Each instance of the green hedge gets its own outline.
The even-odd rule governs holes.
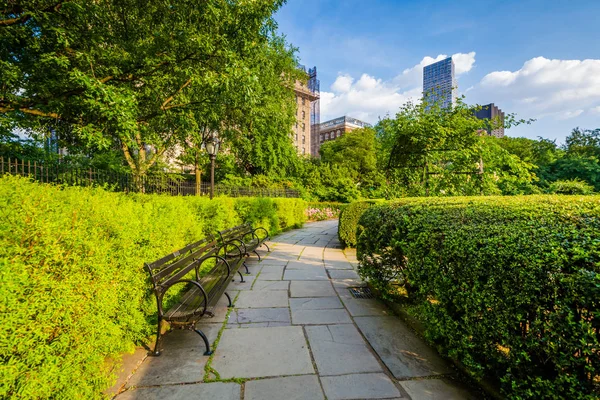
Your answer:
[[[303,224],[305,202],[297,199],[250,199],[175,197],[113,193],[98,189],[70,187],[66,188],[32,183],[25,179],[9,176],[0,179],[0,278],[1,319],[0,324],[0,398],[101,398],[103,390],[111,385],[113,379],[106,365],[106,359],[130,350],[153,333],[156,311],[143,263],[154,260],[210,232],[245,221],[266,227],[274,234],[283,229]]]
[[[476,377],[497,383],[506,397],[513,399],[598,399],[600,375],[600,196],[531,196],[523,197],[459,198],[384,204],[369,208],[360,219],[358,246],[360,273],[390,299],[404,298],[409,311],[424,323],[427,338],[438,345],[442,352],[459,361]]]
[[[359,219],[366,210],[373,205],[381,201],[382,200],[367,200],[363,201],[357,201],[350,204],[342,210],[339,217],[338,232],[338,236],[343,246],[352,248],[356,247],[356,232]]]

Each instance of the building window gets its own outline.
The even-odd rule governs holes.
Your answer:
[[[302,119],[304,120],[306,118],[305,111],[302,111]]]
[[[303,96],[302,101],[302,105],[305,105],[305,100],[306,100]]]
[[[298,127],[298,123],[296,120],[295,126],[296,130]]]
[[[336,132],[336,136],[339,137],[341,134],[340,130],[337,130]]]
[[[305,131],[305,123],[302,123],[302,131]]]
[[[295,136],[295,140],[297,143],[298,139],[298,134],[296,134]]]
[[[304,147],[302,150],[302,154],[306,154],[306,150]]]
[[[306,139],[304,135],[302,137],[302,143],[305,144]]]

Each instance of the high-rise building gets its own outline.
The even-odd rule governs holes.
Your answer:
[[[439,103],[442,108],[447,108],[453,106],[456,102],[458,90],[457,89],[457,83],[455,77],[455,67],[451,56],[448,58],[424,67],[423,72],[423,90],[424,100],[429,104]]]
[[[500,137],[504,137],[504,112],[500,109],[493,103],[492,103],[480,107],[482,108],[476,112],[475,111],[475,116],[480,119],[486,120],[488,121],[486,130],[489,136],[493,136]]]
[[[371,127],[372,125],[354,118],[345,116],[324,122],[320,124],[318,144],[317,152],[316,156],[318,156],[318,151],[321,144],[327,141],[336,139],[344,134],[360,128]]]
[[[296,111],[296,122],[293,128],[292,137],[293,142],[297,149],[299,155],[314,155],[315,142],[318,146],[318,133],[320,118],[320,92],[319,81],[317,78],[317,69],[314,67],[307,70],[307,82],[296,81],[295,87],[296,101],[297,106]],[[299,68],[306,72],[305,67],[299,65]],[[316,151],[318,155],[318,147]]]

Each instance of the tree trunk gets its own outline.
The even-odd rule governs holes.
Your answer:
[[[195,157],[195,192],[197,196],[201,196],[201,178],[202,170],[200,169],[198,152],[196,152]]]

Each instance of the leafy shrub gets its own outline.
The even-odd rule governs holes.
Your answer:
[[[346,204],[333,202],[309,202],[307,206],[306,213],[307,220],[312,221],[320,221],[334,219],[338,218],[342,209],[346,206]]]
[[[359,222],[358,253],[361,264],[359,272],[390,299],[400,299],[399,293],[405,293],[407,308],[424,323],[427,338],[436,344],[447,355],[458,360],[476,377],[496,381],[509,399],[597,399],[600,374],[600,337],[599,333],[600,297],[600,196],[528,196],[521,197],[454,198],[383,204],[365,210]]]
[[[586,195],[594,193],[594,187],[583,181],[576,179],[572,180],[559,180],[551,183],[548,189],[549,193],[559,194],[574,195]]]
[[[338,236],[343,246],[352,248],[356,247],[356,232],[359,219],[365,210],[378,202],[378,200],[367,200],[363,201],[357,201],[350,204],[340,213],[338,228]]]
[[[66,188],[32,183],[22,178],[6,176],[0,179],[0,297],[2,319],[0,323],[0,354],[3,364],[0,370],[0,398],[102,398],[102,393],[113,381],[104,361],[126,351],[152,334],[155,328],[156,308],[143,265],[202,237],[207,233],[244,222],[265,226],[272,233],[303,224],[305,202],[298,199],[245,199],[186,197],[112,193],[99,189],[71,187]]]

